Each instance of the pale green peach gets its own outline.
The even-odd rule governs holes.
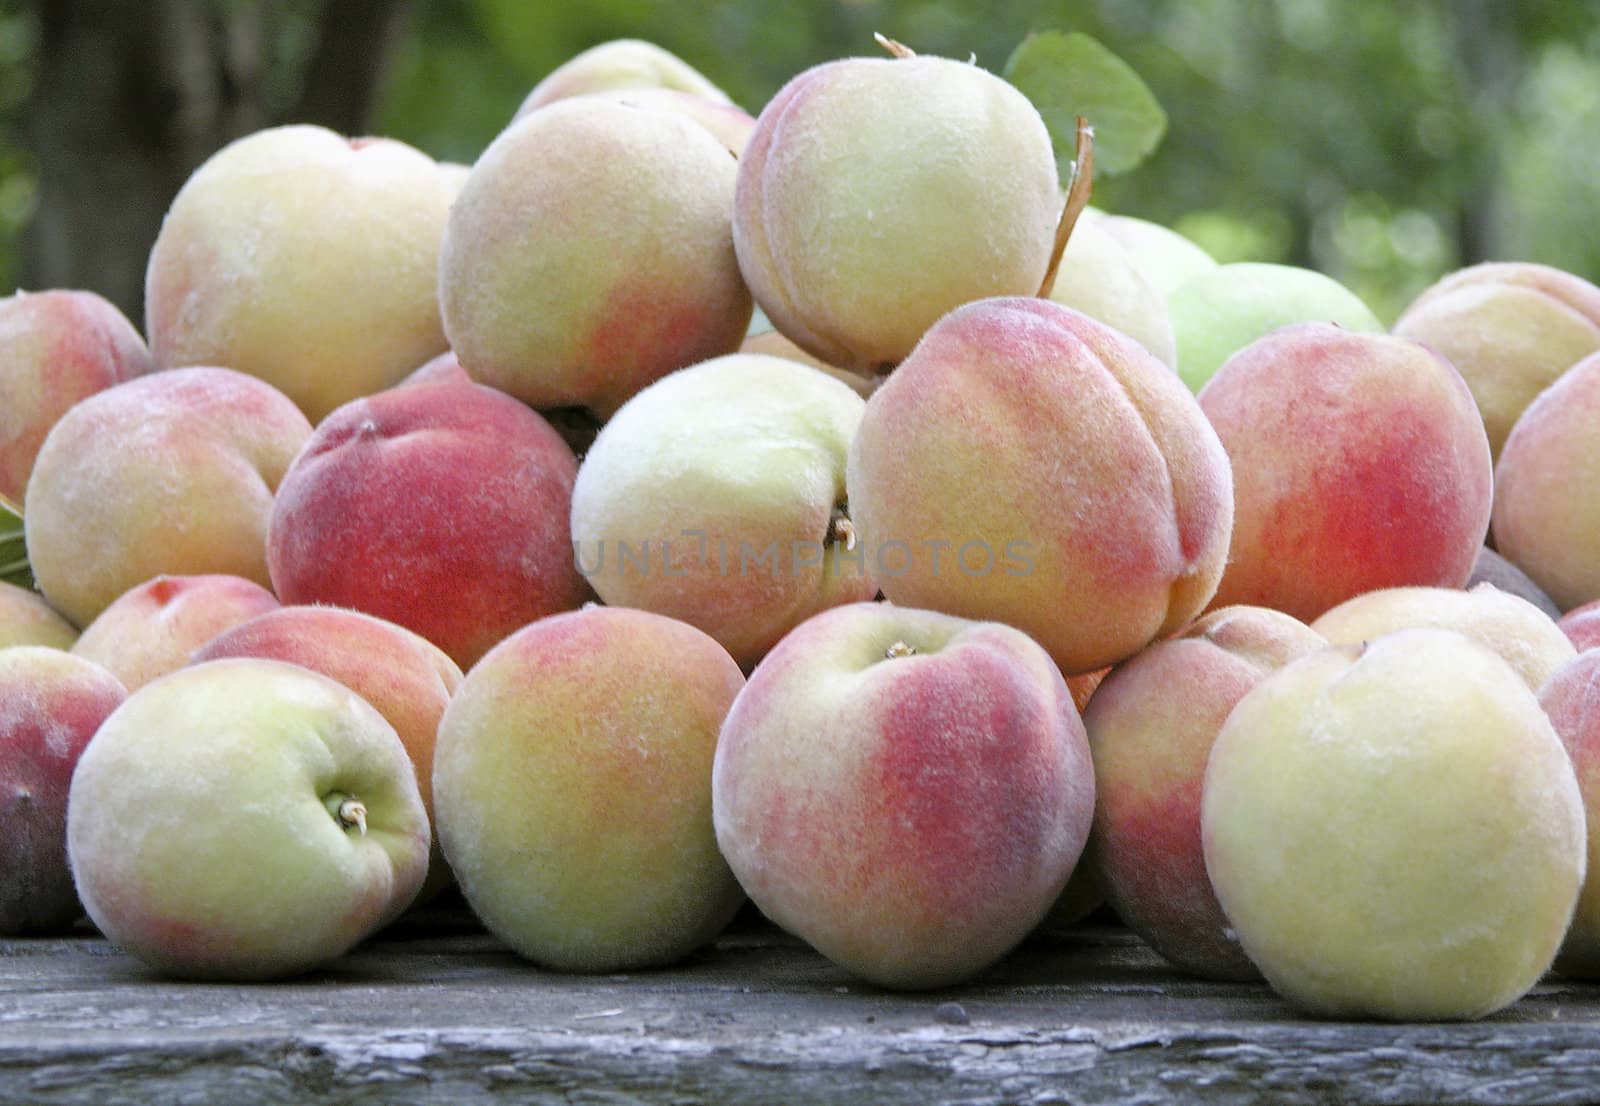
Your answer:
[[[526,958],[560,970],[611,971],[665,964],[679,959],[717,935],[744,898],[718,850],[712,827],[711,770],[720,725],[744,680],[736,664],[712,639],[683,623],[644,611],[593,606],[535,622],[507,638],[471,670],[440,721],[433,776],[440,842],[468,903],[490,930]]]
[[[1169,293],[1167,298],[1177,345],[1179,373],[1197,393],[1233,354],[1267,334],[1294,323],[1325,322],[1355,332],[1382,332],[1383,326],[1367,305],[1342,285],[1322,273],[1288,265],[1244,262],[1216,266],[1195,276]]]
[[[1481,413],[1494,454],[1497,458],[1515,423],[1531,402],[1579,360],[1600,350],[1600,288],[1581,277],[1545,265],[1522,262],[1492,262],[1472,266],[1450,274],[1420,294],[1394,325],[1394,333],[1426,344],[1448,359],[1465,378]]]
[[[1537,699],[1506,661],[1458,633],[1430,628],[1402,630],[1362,645],[1334,646],[1288,664],[1241,699],[1219,732],[1208,763],[1201,803],[1206,870],[1246,953],[1276,990],[1300,1007],[1324,1016],[1404,1019],[1471,1019],[1501,1009],[1527,992],[1549,968],[1571,920],[1586,868],[1585,811],[1572,764]]]
[[[306,971],[338,956],[403,910],[420,887],[427,865],[429,829],[410,762],[394,730],[373,707],[347,688],[295,664],[250,658],[219,660],[184,668],[137,691],[102,725],[79,762],[69,794],[67,840],[74,880],[91,919],[112,942],[166,974],[198,978],[269,979]]]
[[[1526,600],[1486,583],[1467,590],[1433,587],[1402,587],[1381,589],[1359,595],[1323,613],[1310,627],[1335,644],[1356,644],[1404,628],[1431,627],[1459,632],[1501,656],[1536,694],[1554,672],[1577,655],[1572,643],[1553,619]]]
[[[1200,246],[1178,232],[1158,223],[1132,216],[1100,213],[1097,218],[1099,225],[1119,241],[1130,254],[1149,282],[1165,297],[1189,279],[1217,267],[1217,262]]]
[[[446,347],[436,294],[439,248],[455,186],[431,159],[401,142],[384,139],[347,139],[323,128],[300,125],[273,128],[241,138],[214,155],[195,172],[175,198],[150,255],[146,289],[146,322],[157,366],[220,365],[259,377],[282,390],[315,422],[346,401],[386,388]]]
[[[701,363],[666,377],[630,400],[604,427],[579,468],[572,499],[572,537],[579,567],[597,593],[610,605],[638,607],[687,621],[717,639],[742,665],[752,665],[793,626],[828,606],[872,598],[878,588],[847,526],[845,459],[866,404],[850,388],[828,375],[790,360],[756,354],[737,354]]]
[[[78,637],[78,630],[62,616],[37,592],[0,580],[0,648],[16,645],[37,645],[69,650]]]
[[[1146,279],[1129,253],[1098,219],[1080,219],[1063,253],[1050,299],[1085,313],[1133,338],[1169,367],[1176,368],[1176,346],[1166,300]]]

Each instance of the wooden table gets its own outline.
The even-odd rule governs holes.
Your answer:
[[[1029,942],[976,984],[934,994],[898,995],[860,984],[796,941],[748,917],[703,954],[674,969],[587,978],[546,973],[510,954],[461,910],[440,909],[406,923],[313,976],[268,986],[164,982],[95,936],[0,941],[0,1103],[150,1106],[170,1102],[240,1106],[245,1103],[488,1103],[856,1104],[1303,1103],[1587,1103],[1600,1101],[1600,986],[1551,979],[1499,1017],[1467,1024],[1332,1023],[1302,1018],[1261,985],[1211,984],[1181,977],[1124,930],[1103,924]]]

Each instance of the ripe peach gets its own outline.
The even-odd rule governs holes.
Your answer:
[[[393,726],[411,760],[424,809],[433,824],[432,777],[436,734],[444,709],[462,681],[462,670],[441,650],[417,634],[382,619],[339,607],[296,605],[272,610],[225,630],[193,652],[192,664],[228,657],[257,657],[294,663],[330,677],[365,699]],[[418,901],[448,884],[448,870],[435,844],[429,875]]]
[[[67,927],[81,912],[66,852],[66,824],[69,784],[79,757],[103,721],[128,695],[112,674],[92,662],[45,646],[17,646],[0,650],[0,935]]]
[[[1067,674],[1087,672],[1128,657],[1153,639],[1181,628],[1204,608],[1221,576],[1234,505],[1226,455],[1192,396],[1171,371],[1134,341],[1072,309],[1038,298],[1000,298],[969,304],[944,317],[870,399],[846,467],[850,512],[870,570],[892,602],[1015,625],[1037,639]]]
[[[982,297],[1038,294],[1049,262],[1062,203],[1049,135],[1037,111],[1013,86],[974,65],[937,57],[848,58],[808,68],[786,84],[763,109],[739,167],[733,231],[740,267],[757,301],[782,333],[829,364],[858,372],[900,363],[929,327],[950,310]]]
[[[1586,866],[1584,809],[1571,762],[1537,699],[1507,662],[1459,633],[1427,628],[1401,630],[1360,645],[1334,646],[1294,661],[1262,681],[1237,704],[1214,741],[1202,789],[1202,831],[1207,872],[1246,953],[1276,990],[1300,1007],[1324,1016],[1448,1020],[1483,1016],[1516,1000],[1536,983],[1552,962],[1574,911]]]
[[[1492,450],[1496,458],[1520,414],[1536,396],[1579,360],[1600,350],[1600,288],[1577,276],[1546,265],[1523,262],[1491,262],[1471,266],[1448,275],[1416,297],[1393,327],[1394,334],[1424,343],[1448,359],[1464,376],[1484,420]]]
[[[1600,648],[1600,599],[1568,611],[1560,620],[1558,624],[1580,653],[1593,648]]]
[[[757,668],[724,721],[711,777],[717,842],[746,892],[767,916],[850,971],[882,987],[931,988],[963,982],[995,962],[1039,923],[1061,892],[1080,855],[1093,813],[1095,784],[1083,727],[1059,671],[1037,644],[1016,629],[879,603],[837,607],[808,620],[786,637]]]
[[[388,387],[446,346],[440,319],[436,284],[439,249],[454,188],[433,160],[404,144],[390,139],[349,139],[319,127],[300,125],[267,129],[237,140],[203,163],[175,197],[150,256],[146,289],[147,327],[156,364],[163,368],[201,364],[223,365],[262,378],[290,397],[314,423],[348,400]]]
[[[28,550],[37,582],[51,604],[76,625],[86,626],[119,595],[159,574],[231,574],[267,585],[266,530],[279,481],[312,429],[304,416],[287,397],[261,380],[224,368],[198,367],[150,374],[96,393],[76,405],[51,429],[31,475],[25,525]]]
[[[520,115],[561,99],[614,89],[662,88],[688,93],[714,101],[728,102],[728,97],[697,70],[677,56],[655,44],[637,39],[618,39],[602,43],[577,54],[544,77],[527,96],[519,110]]]
[[[1467,580],[1486,533],[1492,494],[1492,471],[1487,440],[1466,385],[1447,361],[1414,342],[1383,335],[1354,333],[1325,323],[1287,327],[1253,343],[1228,360],[1198,397],[1232,462],[1236,511],[1227,567],[1212,606],[1246,604],[1273,607],[1308,622],[1343,600],[1377,588],[1407,585],[1459,587]]]
[[[1600,352],[1576,363],[1528,406],[1511,430],[1496,466],[1492,529],[1497,549],[1523,569],[1564,611],[1600,598],[1600,504],[1590,492],[1600,481]]]
[[[1117,916],[1167,959],[1196,975],[1221,979],[1255,979],[1259,975],[1241,950],[1206,874],[1201,838],[1202,780],[1213,743],[1234,705],[1272,672],[1328,645],[1320,635],[1290,616],[1263,608],[1235,606],[1214,611],[1169,640],[1159,641],[1116,667],[1102,683],[1083,715],[1095,767],[1097,806],[1086,857]]]
[[[1293,266],[1239,261],[1205,270],[1171,291],[1167,298],[1176,343],[1178,371],[1192,390],[1199,392],[1233,354],[1281,327],[1310,322],[1330,323],[1354,332],[1382,332],[1383,326],[1367,305],[1346,288],[1322,273]]]
[[[505,635],[539,617],[579,605],[588,593],[573,563],[568,520],[577,460],[542,417],[500,391],[474,384],[439,383],[392,389],[346,404],[321,422],[283,479],[271,514],[266,553],[274,589],[285,604],[324,603],[365,611],[423,635],[465,669]]]
[[[625,608],[590,607],[530,624],[499,644],[469,673],[440,722],[434,770],[439,839],[467,901],[487,926],[526,958],[560,970],[605,971],[665,964],[679,959],[717,935],[744,899],[717,846],[712,827],[711,771],[719,728],[744,679],[734,661],[708,636],[674,619]]]
[[[679,114],[592,97],[576,97],[533,111],[507,128],[480,157],[450,213],[439,271],[442,311],[451,346],[472,377],[539,408],[583,406],[606,418],[635,392],[673,369],[738,349],[753,307],[733,253],[731,219],[736,162],[708,131]]]
[[[1168,367],[1177,368],[1177,352],[1171,319],[1165,299],[1146,278],[1131,255],[1099,220],[1080,219],[1067,243],[1050,296],[1052,300],[1075,309],[1132,337]]]
[[[1555,964],[1558,971],[1577,978],[1600,979],[1600,650],[1589,650],[1577,655],[1554,674],[1539,691],[1539,701],[1571,759],[1583,800],[1587,821],[1587,875],[1574,917]]]
[[[878,589],[861,557],[852,558],[853,538],[846,511],[845,459],[865,404],[850,388],[818,371],[785,359],[738,353],[695,365],[664,378],[635,396],[605,425],[580,467],[573,493],[571,534],[579,568],[607,604],[644,608],[688,622],[715,638],[742,666],[751,666],[792,627],[829,605],[872,599]]]
[[[755,119],[742,109],[724,99],[715,99],[683,90],[660,87],[625,87],[591,92],[584,95],[632,106],[680,114],[708,130],[736,159],[741,155],[755,126]],[[525,103],[513,118],[514,123],[543,105]]]
[[[1553,620],[1528,601],[1485,583],[1466,590],[1429,587],[1402,587],[1381,589],[1359,595],[1323,613],[1310,627],[1335,644],[1356,644],[1402,628],[1430,627],[1458,631],[1504,658],[1535,694],[1558,668],[1575,656],[1573,646]]]
[[[396,386],[450,382],[457,383],[472,383],[471,377],[462,366],[453,351],[447,351],[424,363],[401,380]]]
[[[275,596],[260,585],[237,576],[215,574],[191,576],[158,576],[125,592],[89,624],[71,651],[107,668],[131,691],[186,664],[194,650],[228,628],[280,606]]]
[[[34,293],[20,292],[0,300],[0,354],[6,367],[0,374],[0,494],[25,508],[25,491],[34,460],[50,428],[77,400],[150,371],[151,357],[140,334],[115,306],[93,292],[57,290]]]
[[[78,630],[50,606],[37,592],[0,580],[0,648],[16,645],[39,645],[68,650],[78,637]]]

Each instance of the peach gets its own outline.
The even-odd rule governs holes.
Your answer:
[[[712,939],[735,914],[744,897],[718,850],[712,824],[711,770],[720,725],[745,680],[730,656],[705,634],[665,616],[621,608],[591,607],[539,621],[518,631],[491,651],[468,675],[441,720],[434,769],[439,838],[469,904],[490,930],[527,958],[560,970],[613,971],[671,963]]]
[[[1496,466],[1492,530],[1497,549],[1526,572],[1563,611],[1600,599],[1600,504],[1590,492],[1600,481],[1600,352],[1580,360],[1527,406],[1511,431]]]
[[[1467,584],[1469,588],[1480,583],[1488,583],[1503,591],[1516,595],[1531,603],[1553,619],[1560,619],[1562,612],[1543,590],[1520,568],[1493,549],[1485,545],[1479,552]]]
[[[602,43],[577,54],[544,77],[527,96],[519,111],[519,115],[562,99],[608,90],[658,88],[688,93],[713,101],[728,103],[728,97],[697,70],[677,56],[655,44],[637,39],[618,39]]]
[[[392,139],[348,139],[319,127],[298,125],[267,129],[237,140],[214,155],[193,174],[173,201],[151,253],[146,281],[146,320],[155,363],[162,368],[202,364],[222,365],[260,377],[290,397],[314,424],[343,402],[391,386],[419,364],[446,349],[435,288],[439,249],[454,190],[433,160]]]
[[[573,491],[571,536],[579,568],[607,604],[643,608],[688,622],[713,637],[743,666],[751,666],[792,627],[826,607],[873,598],[878,588],[855,549],[845,495],[845,459],[865,404],[850,388],[816,370],[785,359],[737,353],[670,374],[635,396],[606,424],[582,462]]]
[[[231,574],[267,585],[266,533],[277,485],[312,429],[290,399],[263,381],[228,369],[197,367],[149,374],[102,391],[77,404],[51,429],[32,473],[25,524],[28,550],[38,585],[51,604],[77,626],[86,626],[119,595],[157,575]]]
[[[967,305],[944,317],[870,399],[846,466],[850,511],[869,569],[892,602],[1015,625],[1039,641],[1068,675],[1086,672],[1125,659],[1154,639],[1183,627],[1205,607],[1222,573],[1234,505],[1226,455],[1187,387],[1145,349],[1113,329],[1047,299],[1002,297]]]
[[[1311,270],[1280,264],[1238,262],[1207,269],[1175,288],[1167,297],[1176,342],[1178,371],[1193,390],[1199,392],[1229,357],[1280,327],[1318,321],[1358,332],[1382,332],[1382,324],[1364,302],[1332,278]]]
[[[215,574],[192,576],[159,576],[134,587],[114,601],[86,627],[71,651],[108,669],[131,691],[186,664],[194,650],[228,628],[280,606],[275,596],[257,583],[235,576]]]
[[[1466,380],[1485,423],[1493,453],[1497,456],[1521,413],[1536,396],[1581,359],[1600,350],[1600,288],[1581,278],[1546,265],[1524,262],[1488,262],[1458,270],[1429,287],[1410,304],[1392,328],[1395,334],[1427,344],[1453,363]]]
[[[1568,611],[1560,620],[1558,624],[1579,652],[1600,647],[1600,599]]]
[[[1381,589],[1359,595],[1323,613],[1310,627],[1335,644],[1356,644],[1403,628],[1430,627],[1457,631],[1501,656],[1536,694],[1550,676],[1576,654],[1572,645],[1553,619],[1526,600],[1486,583],[1465,590],[1425,587],[1405,587]]]
[[[396,386],[405,386],[448,382],[455,383],[472,383],[471,377],[462,366],[453,351],[447,351],[424,363],[402,379]]]
[[[1465,384],[1449,363],[1418,344],[1390,336],[1357,333],[1327,324],[1305,324],[1285,328],[1253,343],[1228,360],[1198,397],[1232,462],[1236,511],[1227,567],[1212,604],[1270,606],[1308,622],[1347,598],[1379,588],[1409,585],[1459,587],[1466,582],[1486,534],[1493,489],[1488,442]]]
[[[50,606],[36,591],[0,580],[0,648],[16,645],[38,645],[69,650],[78,637],[78,630]]]
[[[755,119],[742,109],[729,102],[682,90],[662,87],[625,87],[591,92],[584,95],[636,107],[678,113],[705,128],[736,158],[741,155],[755,126]],[[513,123],[542,106],[538,103],[531,107],[525,104],[513,118]]]
[[[1208,978],[1248,980],[1259,976],[1239,946],[1207,877],[1201,839],[1202,782],[1212,745],[1233,707],[1272,671],[1328,645],[1321,636],[1291,616],[1263,608],[1235,606],[1214,611],[1172,638],[1154,644],[1115,668],[1099,687],[1083,716],[1095,768],[1097,805],[1086,857],[1117,916],[1163,956],[1185,970]]]
[[[19,292],[0,300],[0,353],[6,368],[0,375],[0,495],[25,508],[25,490],[37,453],[51,427],[77,400],[150,371],[152,359],[141,335],[116,307],[92,291],[56,290],[36,293]]]
[[[1561,667],[1538,692],[1539,701],[1572,761],[1587,817],[1587,874],[1573,919],[1554,966],[1565,975],[1587,979],[1600,979],[1600,650],[1586,650]]]
[[[1095,212],[1091,217],[1126,249],[1151,285],[1165,297],[1192,278],[1217,267],[1218,263],[1200,246],[1180,233],[1156,222],[1133,216]]]
[[[1136,340],[1164,364],[1176,369],[1177,355],[1172,323],[1165,299],[1146,278],[1131,255],[1099,220],[1081,219],[1075,227],[1060,260],[1060,266],[1048,298],[1086,314]]]
[[[0,647],[0,935],[65,928],[82,914],[65,850],[69,783],[79,758],[105,718],[126,699],[127,692],[110,672],[91,662],[45,646]]]
[[[1424,628],[1397,631],[1362,645],[1334,646],[1290,663],[1261,682],[1236,705],[1216,737],[1202,787],[1202,833],[1207,872],[1245,953],[1280,994],[1315,1015],[1405,1020],[1473,1018],[1499,1010],[1527,992],[1550,966],[1573,914],[1586,866],[1584,809],[1572,764],[1536,697],[1503,659],[1453,631]]]
[[[472,377],[539,408],[585,406],[603,419],[648,383],[675,369],[738,349],[753,310],[735,258],[730,224],[737,163],[709,131],[678,113],[579,96],[533,111],[507,128],[480,157],[450,213],[439,272],[442,311],[451,346]]]
[[[713,768],[712,795],[716,839],[743,888],[765,915],[856,975],[881,986],[911,989],[949,986],[971,978],[999,959],[1043,919],[1077,864],[1093,813],[1095,782],[1082,724],[1059,671],[1038,645],[1016,629],[881,603],[837,607],[809,619],[784,639],[756,669],[724,721]]]
[[[285,604],[324,603],[363,611],[420,633],[465,670],[501,638],[530,621],[581,604],[588,592],[574,565],[568,520],[577,460],[542,417],[503,393],[475,384],[440,383],[393,389],[353,401],[321,422],[283,479],[271,514],[266,553],[274,590]]]
[[[782,333],[830,365],[869,373],[902,361],[928,328],[951,309],[982,297],[1038,294],[1048,268],[1062,202],[1049,134],[1038,112],[1016,88],[975,65],[939,57],[848,58],[812,67],[790,80],[763,109],[739,166],[733,230],[740,267],[757,301]]]
[[[797,362],[818,370],[846,384],[864,398],[868,398],[882,378],[865,376],[859,373],[834,367],[801,349],[792,341],[774,329],[753,330],[741,344],[739,352],[779,357]]]

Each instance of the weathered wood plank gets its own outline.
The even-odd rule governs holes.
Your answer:
[[[680,968],[621,976],[577,977],[539,971],[468,925],[449,931],[409,929],[355,951],[315,977],[271,985],[234,986],[163,981],[95,937],[0,942],[0,1102],[108,1106],[177,1102],[346,1103],[772,1104],[960,1104],[1375,1103],[1580,1103],[1600,1097],[1600,988],[1551,979],[1508,1012],[1478,1023],[1433,1025],[1321,1022],[1302,1018],[1261,986],[1211,984],[1182,978],[1120,929],[1098,929],[1029,944],[975,985],[928,995],[896,995],[859,984],[796,942],[768,928],[743,928]]]

